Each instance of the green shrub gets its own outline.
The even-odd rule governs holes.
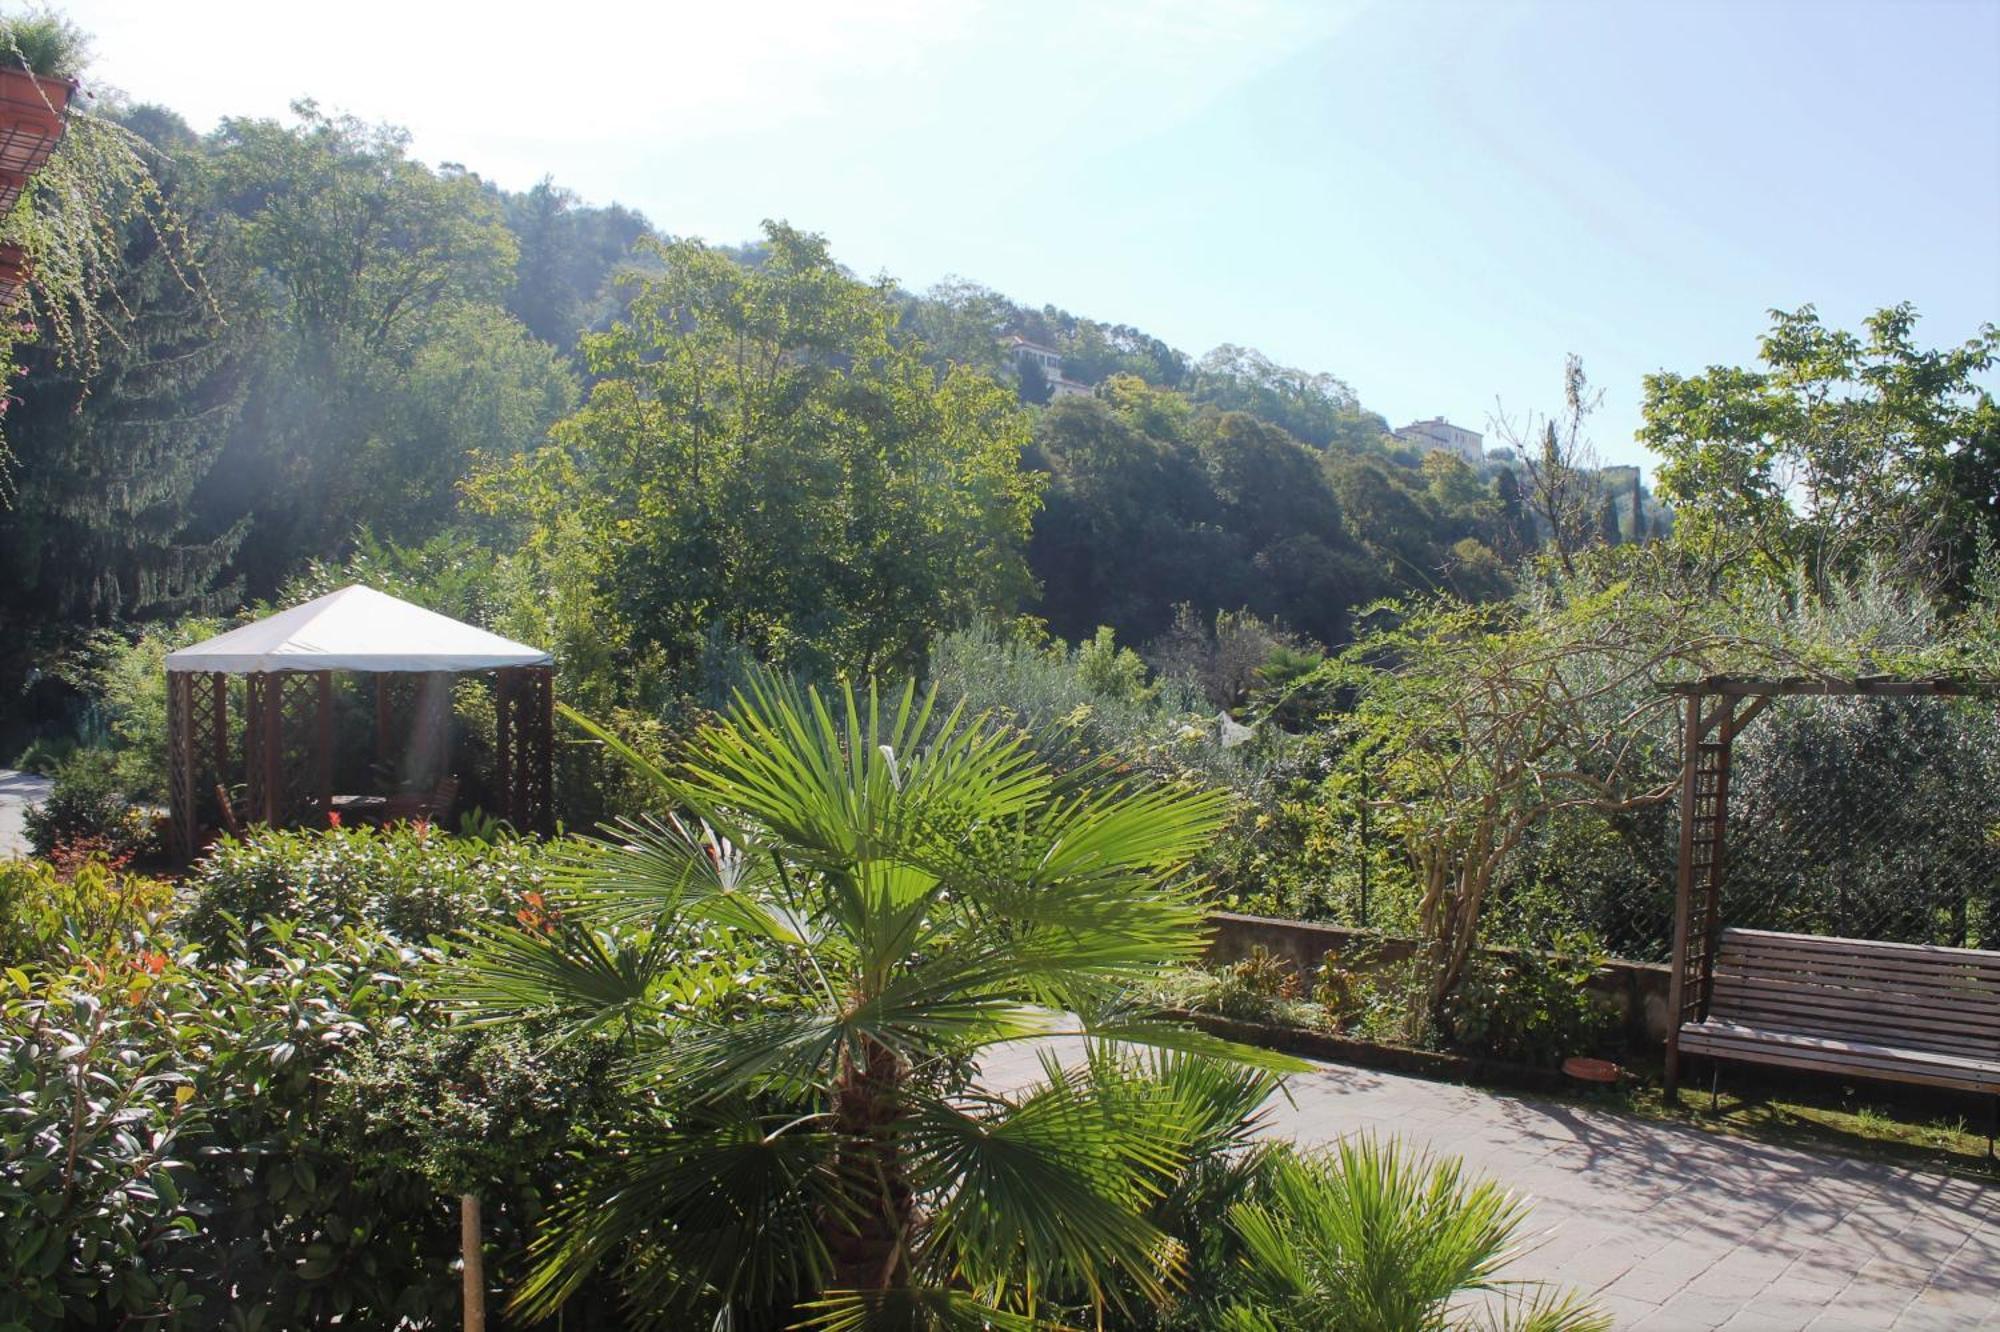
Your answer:
[[[187,1074],[171,1059],[149,1002],[128,1003],[108,986],[34,992],[0,977],[9,992],[0,1004],[0,1254],[0,1325],[19,1328],[116,1326],[193,1327],[205,1300],[198,1288],[208,1249],[187,1197],[194,1173],[182,1135],[200,1124]],[[143,985],[150,976],[137,971],[119,982]]]
[[[1235,1020],[1283,1025],[1299,1025],[1317,1020],[1317,1013],[1301,1000],[1301,981],[1293,964],[1256,945],[1244,959],[1217,967],[1187,967],[1165,970],[1149,988],[1149,999],[1166,1007],[1213,1014]]]
[[[153,815],[132,806],[125,796],[114,755],[105,749],[79,749],[57,765],[48,799],[25,814],[24,825],[30,844],[38,855],[47,856],[62,848],[85,842],[115,860],[144,855],[157,848]]]
[[[1604,961],[1585,938],[1573,936],[1557,940],[1558,952],[1521,949],[1483,950],[1469,963],[1459,985],[1447,999],[1443,1014],[1448,1045],[1463,1052],[1553,1068],[1568,1056],[1591,1053],[1607,1039],[1614,1018],[1586,987]]]
[[[47,777],[53,776],[58,766],[78,749],[77,741],[67,736],[43,736],[31,741],[17,756],[12,765],[17,770]]]
[[[243,839],[222,839],[189,873],[181,928],[189,940],[208,950],[227,948],[234,930],[263,920],[306,921],[323,930],[365,926],[411,943],[453,934],[480,919],[510,917],[545,881],[550,853],[543,844],[513,837],[490,842],[463,841],[426,827],[399,824],[386,829],[255,830]]]
[[[1559,951],[1547,953],[1532,949],[1480,949],[1468,963],[1460,984],[1446,1000],[1441,1025],[1433,1026],[1427,1016],[1432,964],[1421,951],[1389,962],[1380,943],[1366,942],[1327,953],[1317,972],[1312,997],[1332,1029],[1366,1040],[1426,1048],[1443,1048],[1467,1055],[1552,1067],[1571,1055],[1590,1053],[1606,1043],[1615,1025],[1615,1016],[1587,987],[1604,960],[1586,936],[1566,935],[1558,938]]]
[[[1430,970],[1422,956],[1414,954],[1390,960],[1385,957],[1387,940],[1370,939],[1325,955],[1316,978],[1314,997],[1321,1002],[1328,1026],[1361,1040],[1431,1049],[1440,1042],[1427,1017],[1426,994]]]
[[[582,735],[574,728],[559,722],[553,776],[555,809],[564,826],[585,833],[622,816],[629,817],[648,812],[661,812],[659,792],[635,775],[633,769],[596,740]],[[602,723],[623,743],[655,765],[665,765],[674,736],[666,722],[634,710],[613,707],[606,712]]]
[[[0,966],[22,967],[54,960],[63,943],[81,955],[97,957],[126,949],[151,934],[172,903],[172,889],[165,881],[122,872],[100,856],[90,856],[65,872],[49,862],[23,859],[0,861]]]
[[[939,636],[930,646],[930,679],[949,703],[964,700],[973,712],[989,711],[1028,732],[1041,756],[1059,770],[1109,760],[1123,772],[1142,772],[1169,779],[1189,779],[1247,790],[1255,785],[1268,761],[1263,743],[1221,748],[1213,709],[1191,683],[1172,678],[1134,693],[1119,692],[1131,683],[1130,666],[1121,666],[1112,641],[1106,637],[1077,650],[1038,638],[1035,632],[1008,632],[983,624]]]
[[[546,1053],[513,1036],[449,1028],[418,982],[436,955],[362,932],[287,925],[253,931],[216,964],[158,953],[79,961],[71,972],[0,983],[0,1327],[314,1329],[455,1326],[459,1315],[458,1226],[450,1192],[476,1190],[484,1203],[491,1278],[502,1289],[515,1285],[542,1201],[558,1190],[568,1151],[607,1136],[607,1120],[587,1117],[614,1097],[604,1045],[581,1042]],[[616,1327],[584,1299],[581,1325]]]
[[[0,65],[13,70],[24,68],[38,76],[66,79],[76,78],[88,62],[90,41],[82,30],[52,9],[38,8],[15,17],[0,19]]]

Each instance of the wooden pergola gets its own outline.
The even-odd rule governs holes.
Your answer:
[[[281,826],[324,822],[334,809],[335,672],[367,673],[375,680],[374,750],[379,761],[421,735],[441,743],[449,715],[399,716],[399,705],[407,681],[444,681],[464,673],[495,672],[497,782],[502,816],[521,832],[546,833],[552,829],[553,667],[550,655],[363,586],[351,586],[167,656],[171,849],[185,860],[200,848],[205,831],[235,819],[226,788],[232,769],[231,677],[242,677],[242,822]],[[376,808],[396,811],[394,798],[376,798]],[[423,713],[420,701],[401,711]]]
[[[2000,694],[2000,681],[1951,678],[1909,679],[1885,676],[1762,678],[1715,676],[1669,688],[1682,699],[1683,748],[1680,788],[1680,831],[1673,929],[1664,1088],[1669,1099],[1676,1097],[1680,1075],[1680,1028],[1683,1023],[1700,1023],[1707,1017],[1712,996],[1726,858],[1730,768],[1734,740],[1777,698],[1795,696],[1904,698],[1923,697],[1990,697]]]

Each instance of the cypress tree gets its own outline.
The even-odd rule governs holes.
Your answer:
[[[52,643],[56,627],[101,626],[210,609],[228,597],[222,576],[243,532],[242,523],[202,532],[192,515],[192,497],[214,464],[243,398],[242,338],[217,312],[206,272],[224,262],[204,253],[199,271],[186,280],[156,234],[143,226],[128,240],[123,267],[99,309],[103,329],[96,373],[85,383],[44,335],[22,350],[23,373],[6,414],[13,454],[9,502],[0,512],[0,639],[6,646],[0,677],[12,675]]]

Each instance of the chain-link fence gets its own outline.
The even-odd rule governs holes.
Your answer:
[[[2000,699],[1786,696],[1774,698],[1734,739],[1722,859],[1720,925],[1876,940],[2000,948]],[[1546,936],[1552,924],[1584,931],[1612,954],[1639,960],[1665,960],[1669,950],[1679,834],[1676,800],[1613,816],[1571,811],[1538,827],[1511,862],[1486,910],[1490,933]]]
[[[1731,768],[1721,916],[1726,925],[1889,941],[2000,948],[2000,702],[1993,699],[1788,697],[1775,699],[1735,742]]]

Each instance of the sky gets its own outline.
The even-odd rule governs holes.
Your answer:
[[[1142,328],[1195,356],[1223,342],[1257,347],[1277,361],[1337,375],[1394,424],[1437,415],[1474,429],[1559,408],[1563,358],[1576,353],[1604,398],[1591,432],[1605,462],[1645,461],[1636,440],[1644,374],[1752,362],[1769,310],[1811,304],[1844,328],[1884,304],[1914,302],[1928,345],[1956,344],[2000,317],[2000,0],[1693,0],[1661,5],[1611,0],[771,0],[536,3],[350,0],[336,7],[269,0],[70,0],[60,7],[95,35],[94,80],[175,109],[204,131],[225,114],[283,118],[295,98],[407,128],[418,158],[459,163],[512,190],[549,176],[590,202],[630,204],[666,233],[737,243],[773,217],[825,234],[850,269],[919,290],[951,275],[989,285],[1016,300]]]

